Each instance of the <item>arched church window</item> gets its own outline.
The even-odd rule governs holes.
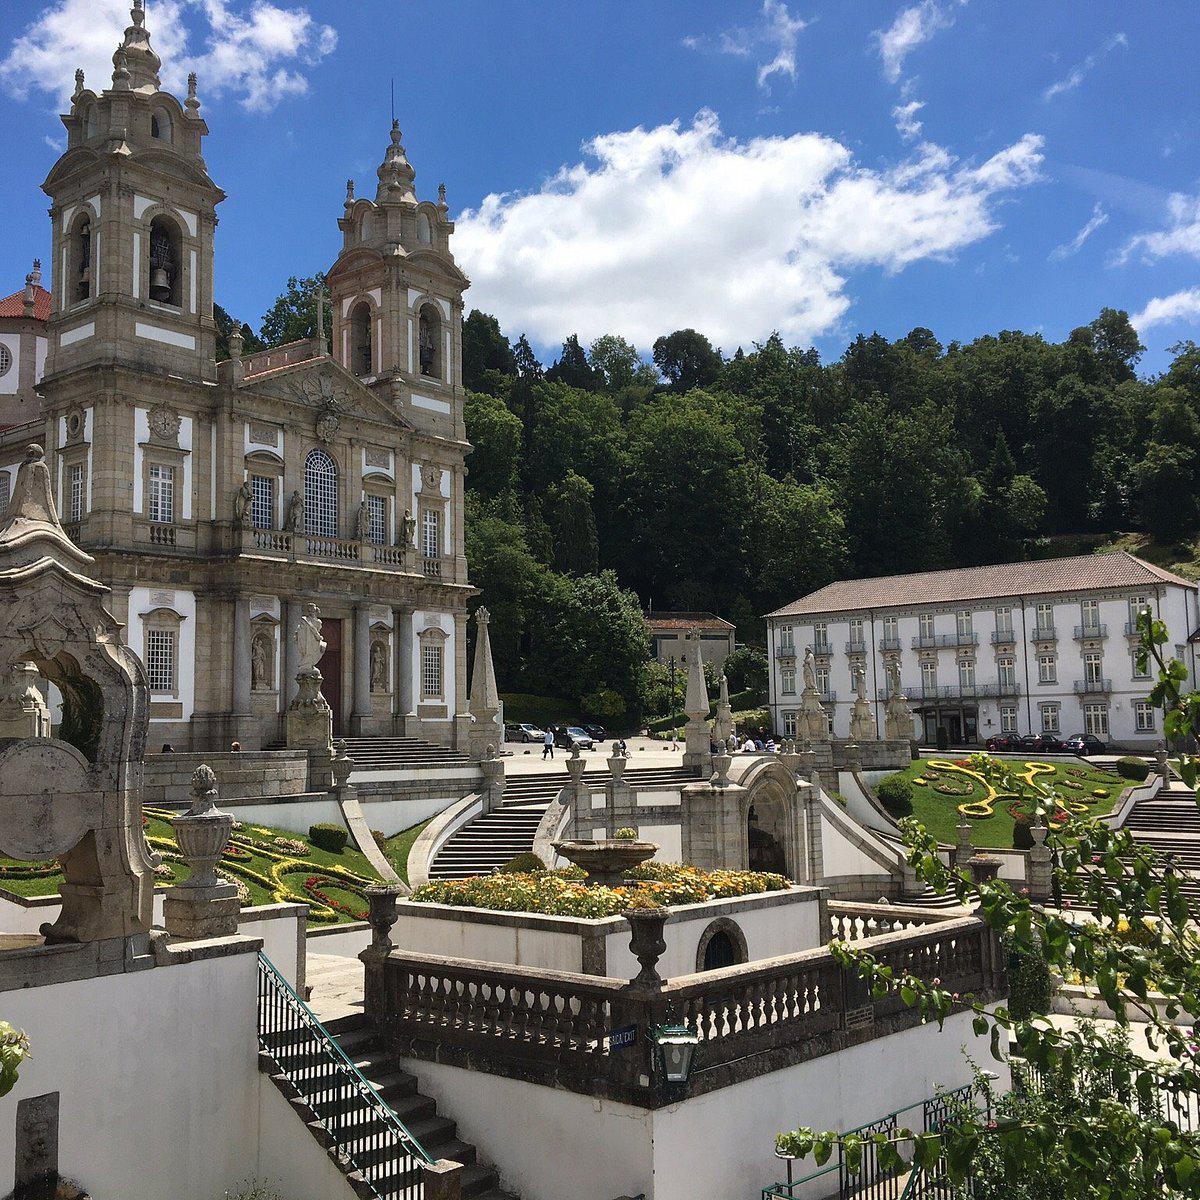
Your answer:
[[[425,376],[435,378],[442,378],[441,329],[440,314],[432,304],[426,304],[421,307],[419,315],[419,341],[420,373]]]
[[[97,111],[95,104],[89,104],[83,117],[84,134],[85,138],[89,140],[97,135],[98,130]]]
[[[370,305],[364,301],[353,307],[350,315],[351,369],[355,375],[366,376],[373,373],[372,315]]]
[[[182,285],[182,256],[181,237],[178,226],[168,218],[159,215],[151,221],[149,264],[150,275],[149,292],[151,299],[160,303],[181,307]]]
[[[359,226],[359,240],[363,242],[369,242],[373,235],[373,217],[371,211],[365,211],[361,218]]]
[[[306,458],[304,472],[304,521],[306,534],[324,537],[339,537],[338,508],[338,474],[336,462],[326,451],[315,447]]]
[[[164,110],[155,110],[151,117],[151,135],[153,139],[171,142],[172,138],[172,127],[170,115]]]
[[[417,214],[417,222],[416,226],[418,242],[423,245],[431,245],[433,240],[431,223],[428,214],[422,211]]]
[[[91,217],[85,213],[76,226],[72,240],[71,271],[73,283],[72,302],[80,302],[90,298],[92,269],[91,264],[92,252]]]

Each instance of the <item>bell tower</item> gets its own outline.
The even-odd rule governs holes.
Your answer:
[[[98,93],[86,88],[83,72],[78,70],[70,112],[62,116],[69,145],[41,186],[52,200],[52,301],[45,377],[52,390],[54,377],[86,365],[119,363],[198,380],[215,380],[215,327],[212,316],[215,207],[225,196],[208,175],[201,150],[208,128],[200,114],[194,73],[184,103],[160,88],[160,60],[151,47],[142,0],[132,0],[131,21],[115,54],[111,87]]]
[[[333,308],[333,357],[404,415],[416,428],[447,436],[463,438],[461,352],[462,296],[470,281],[457,266],[449,245],[455,224],[449,219],[444,187],[439,187],[437,202],[417,199],[414,170],[408,159],[398,122],[393,121],[389,144],[379,169],[374,199],[356,198],[353,181],[347,181],[347,194],[339,227],[343,235],[343,248],[327,276]]]

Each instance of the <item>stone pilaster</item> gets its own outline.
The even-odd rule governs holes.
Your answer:
[[[354,604],[353,615],[353,658],[352,662],[353,694],[353,705],[350,723],[353,734],[360,736],[371,734],[372,707],[370,677],[370,605],[366,601]]]
[[[394,720],[396,734],[402,735],[407,731],[409,721],[414,718],[413,633],[413,611],[407,608],[395,608],[393,612],[393,628],[396,658],[394,677],[394,689],[396,708]]]

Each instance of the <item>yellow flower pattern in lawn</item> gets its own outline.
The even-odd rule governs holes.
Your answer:
[[[938,777],[957,776],[967,782],[968,792],[961,794],[980,795],[957,805],[957,811],[964,816],[982,820],[994,815],[996,801],[1004,799],[1013,799],[1011,795],[1000,791],[978,770],[955,761],[937,759],[927,762],[928,774],[936,773]],[[1012,772],[1015,777],[1033,786],[1039,776],[1055,775],[1056,769],[1051,763],[1028,761]],[[1089,800],[1080,795],[1055,790],[1055,803],[1058,809],[1076,815],[1086,813],[1090,807]],[[1091,792],[1091,798],[1101,798],[1110,794],[1105,789],[1097,788]],[[1071,781],[1063,781],[1066,787],[1077,789],[1081,786]]]
[[[546,871],[528,874],[501,874],[450,881],[436,881],[417,888],[410,897],[412,901],[507,911],[594,918],[616,915],[627,907],[665,907],[786,889],[790,885],[783,876],[764,872],[742,871],[704,871],[693,867],[653,862],[644,864],[628,873],[634,883],[613,888],[583,885],[576,872]]]
[[[308,862],[280,849],[273,841],[278,835],[276,830],[261,830],[254,826],[241,828],[230,836],[230,849],[221,857],[220,872],[247,882],[252,882],[269,893],[274,901],[280,903],[306,903],[309,907],[308,920],[315,922],[333,922],[339,920],[339,912],[329,902],[331,890],[355,898],[365,918],[367,903],[363,889],[377,880],[363,876],[337,865]],[[149,846],[168,863],[183,863],[175,841],[168,838],[148,835],[146,839]],[[175,814],[165,810],[145,808],[146,815],[172,825]],[[264,873],[247,866],[244,859],[252,855],[270,862],[269,870]],[[341,905],[341,915],[359,916],[358,912]]]

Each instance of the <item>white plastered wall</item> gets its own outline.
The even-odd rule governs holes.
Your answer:
[[[195,686],[195,667],[196,605],[194,593],[184,590],[137,587],[130,590],[128,609],[129,614],[127,644],[139,658],[143,657],[145,640],[143,614],[159,608],[169,608],[182,618],[179,628],[177,651],[178,665],[175,694],[154,693],[152,699],[180,703],[182,707],[182,718],[151,718],[151,725],[157,720],[189,720],[194,708]],[[156,602],[166,592],[173,596],[170,604]]]
[[[149,441],[149,408],[135,408],[135,435],[133,489],[133,511],[139,515],[144,513],[143,474],[144,444]],[[178,436],[178,447],[188,453],[183,456],[181,490],[181,519],[185,521],[192,519],[192,497],[193,475],[192,463],[193,419],[189,416],[182,416]]]

